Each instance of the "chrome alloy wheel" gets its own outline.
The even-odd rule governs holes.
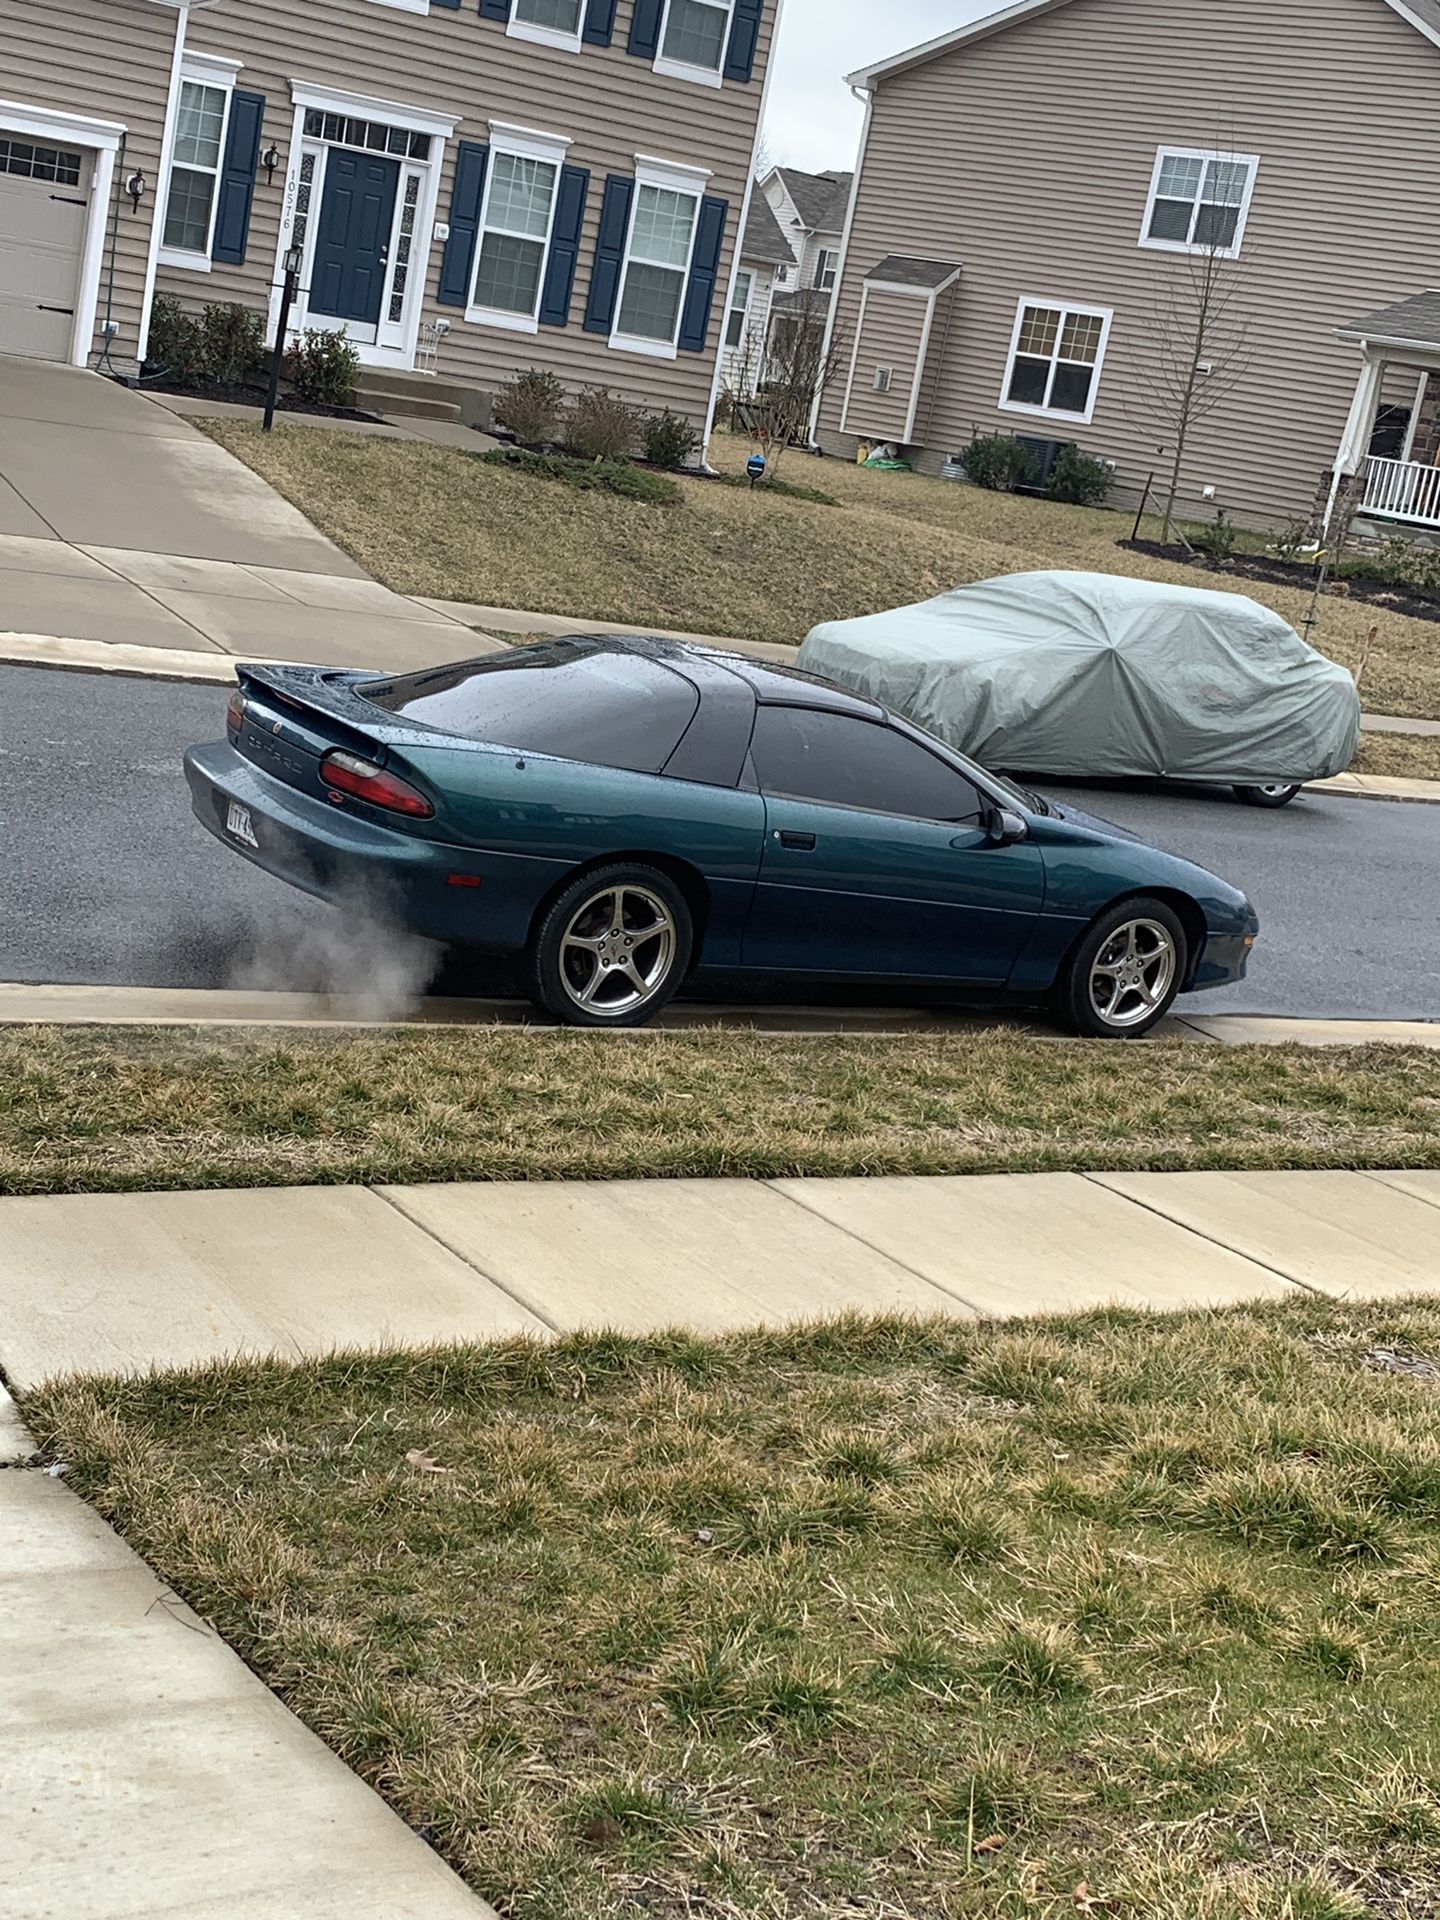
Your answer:
[[[1178,961],[1176,943],[1169,929],[1155,919],[1139,918],[1118,926],[1100,948],[1091,967],[1088,991],[1091,1006],[1098,1019],[1110,1028],[1121,1030],[1145,1023],[1165,1003],[1174,983]]]
[[[564,990],[575,1005],[589,1013],[610,1016],[632,1012],[658,993],[668,978],[678,946],[675,920],[665,901],[645,887],[631,884],[606,888],[584,901],[570,920],[560,940],[559,969]]]

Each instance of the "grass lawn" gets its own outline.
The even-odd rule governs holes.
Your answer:
[[[1396,776],[1440,781],[1440,737],[1368,732],[1362,736],[1360,748],[1351,769],[1358,773]]]
[[[491,1029],[359,1034],[56,1027],[0,1028],[0,1193],[460,1179],[827,1175],[1055,1170],[1440,1166],[1440,1052],[1415,1049],[1226,1048],[1199,1041],[1165,1040],[1136,1045],[1064,1042],[979,1026],[948,1036],[809,1038],[695,1031],[622,1037]]]
[[[924,599],[961,582],[1035,568],[1085,568],[1209,586],[1231,583],[1116,547],[1131,525],[1128,516],[1001,495],[918,476],[874,472],[790,453],[780,477],[820,487],[842,503],[830,508],[689,479],[680,506],[657,507],[599,494],[572,494],[549,481],[498,470],[459,450],[281,424],[269,437],[247,423],[209,419],[197,423],[256,469],[385,584],[405,593],[797,645],[813,624]],[[1374,711],[1440,718],[1440,627],[1336,596],[1324,599],[1315,643],[1345,666],[1358,664],[1372,625],[1380,630],[1363,675],[1366,704]],[[1299,624],[1309,611],[1309,593],[1252,582],[1234,583]],[[731,473],[741,470],[750,443],[720,433],[711,447],[715,463]]]
[[[1358,1308],[1300,1299],[1282,1307],[1167,1319],[1112,1313],[1021,1327],[849,1323],[709,1344],[690,1337],[510,1345],[62,1385],[26,1399],[26,1419],[88,1497],[274,1687],[510,1920],[941,1920],[1116,1915],[1151,1920],[1433,1920],[1440,1894],[1440,1305]]]

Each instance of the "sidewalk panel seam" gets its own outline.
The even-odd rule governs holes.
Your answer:
[[[553,1334],[561,1335],[564,1331],[538,1306],[496,1276],[488,1272],[472,1257],[409,1211],[396,1196],[393,1188],[367,1187],[367,1191],[390,1207],[408,1223],[527,1313]]]
[[[762,1183],[780,1198],[794,1204],[809,1216],[822,1222],[872,1253],[898,1267],[926,1285],[956,1301],[983,1322],[991,1317],[952,1287],[919,1270],[897,1255],[878,1245],[852,1228],[834,1220],[796,1195],[780,1187],[774,1179],[766,1179]]]
[[[1332,1300],[1338,1297],[1308,1282],[1300,1280],[1256,1254],[1175,1218],[1160,1207],[1136,1195],[1107,1186],[1102,1175],[1092,1172],[1083,1172],[1080,1176],[1109,1193],[1162,1219],[1191,1237],[1217,1247],[1314,1297]],[[1156,1174],[1147,1177],[1163,1179],[1166,1175]]]

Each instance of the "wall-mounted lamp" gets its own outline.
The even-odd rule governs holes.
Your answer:
[[[273,185],[274,172],[280,161],[280,157],[277,147],[272,143],[263,153],[260,158],[267,171],[267,184]]]
[[[125,183],[125,190],[130,196],[132,200],[132,208],[137,211],[141,200],[146,190],[147,184],[144,173],[138,169],[128,177]]]

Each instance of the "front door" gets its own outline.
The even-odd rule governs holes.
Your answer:
[[[307,308],[309,317],[332,317],[345,323],[345,331],[353,340],[375,342],[388,267],[389,247],[400,173],[400,161],[386,156],[335,148],[327,156]]]

